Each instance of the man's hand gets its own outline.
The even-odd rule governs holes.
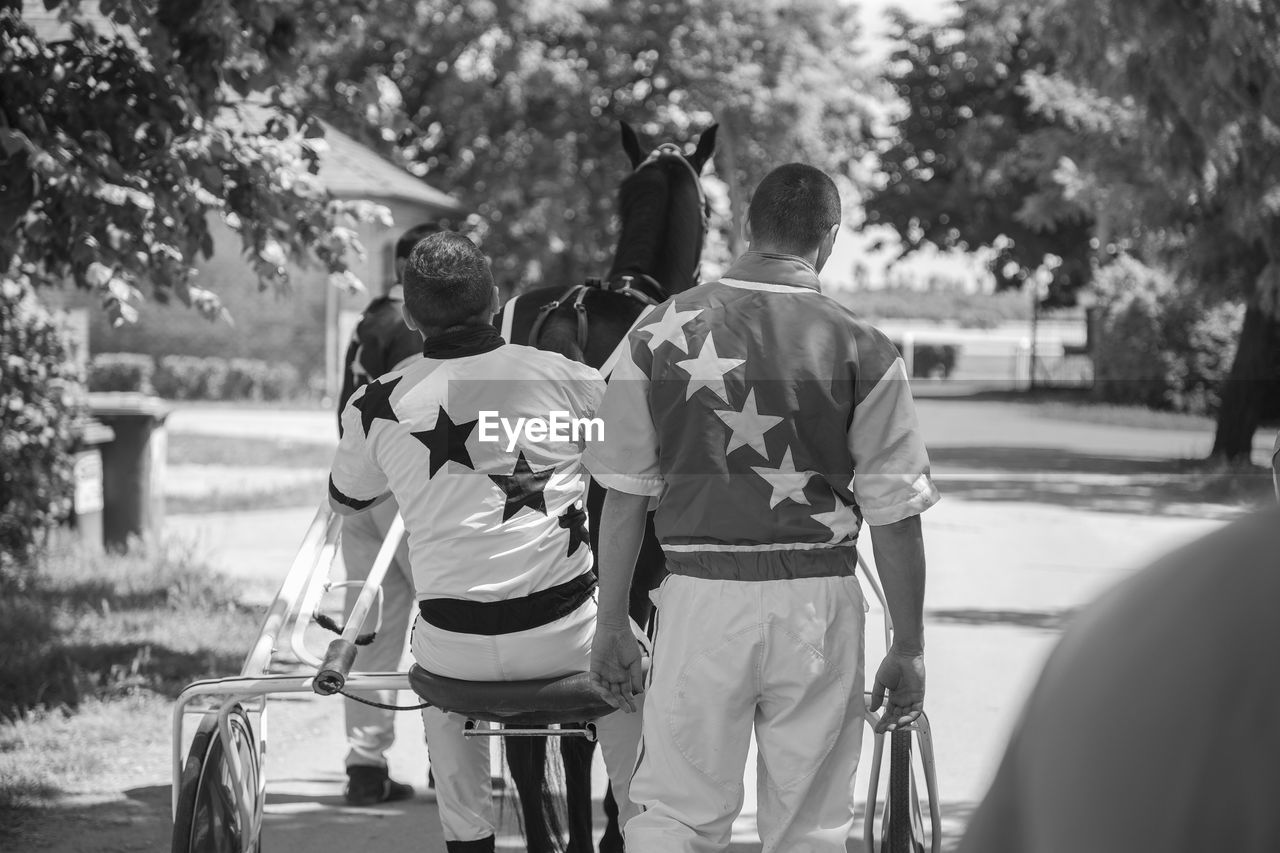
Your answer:
[[[923,652],[899,649],[895,643],[889,650],[876,673],[870,710],[877,711],[884,704],[885,710],[876,726],[876,733],[892,731],[908,725],[916,720],[922,712],[925,689],[925,669]]]
[[[639,644],[629,626],[617,628],[598,623],[592,649],[590,681],[597,693],[614,708],[620,708],[629,713],[636,712],[634,697],[644,691],[643,655]]]

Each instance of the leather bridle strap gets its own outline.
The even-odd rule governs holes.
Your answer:
[[[579,284],[572,287],[561,296],[541,306],[529,334],[529,342],[531,346],[537,347],[542,328],[547,319],[563,304],[571,300],[576,316],[578,349],[585,352],[588,334],[588,319],[584,302],[586,294],[590,288],[585,284]]]

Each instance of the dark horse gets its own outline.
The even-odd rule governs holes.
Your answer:
[[[700,136],[694,154],[685,156],[675,144],[664,144],[645,157],[634,130],[622,123],[622,145],[634,169],[619,187],[620,232],[613,262],[606,278],[568,287],[546,287],[529,291],[509,301],[496,320],[510,342],[536,346],[607,371],[628,330],[643,311],[696,284],[709,210],[699,179],[715,148],[716,125]],[[519,793],[529,853],[545,853],[558,846],[552,836],[559,829],[540,777],[536,790],[530,781],[545,762],[546,741],[540,738],[515,738],[506,746],[514,780],[524,780]],[[591,765],[594,743],[578,738],[561,738],[561,755],[564,762],[569,840],[565,853],[592,853]],[[664,558],[649,518],[630,596],[630,615],[641,626],[647,625],[651,614],[650,591],[657,587],[665,573]],[[601,853],[619,853],[624,846],[617,822],[617,807],[609,791],[604,804],[609,823],[601,843]],[[605,490],[592,482],[588,495],[589,531],[593,553],[599,554],[599,523]]]

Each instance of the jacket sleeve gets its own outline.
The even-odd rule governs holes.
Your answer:
[[[931,477],[930,461],[922,438],[904,363],[891,343],[878,333],[870,340],[859,343],[859,372],[853,415],[847,438],[849,451],[854,463],[855,476],[851,487],[864,518],[870,525],[887,525],[921,513],[940,499]]]

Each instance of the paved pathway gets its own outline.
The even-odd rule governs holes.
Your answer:
[[[924,516],[930,575],[927,601],[930,686],[928,709],[934,727],[940,786],[953,834],[958,831],[973,804],[981,797],[1016,714],[1063,622],[1076,608],[1154,556],[1219,526],[1220,520],[1158,517],[1020,502],[1012,503],[948,498]],[[313,699],[310,704],[289,700],[271,724],[272,736],[281,738],[281,748],[272,748],[271,766],[272,818],[268,825],[273,849],[293,849],[275,836],[307,815],[325,826],[350,823],[350,811],[328,812],[340,787],[341,730],[336,703]],[[255,539],[274,543],[254,552],[261,560],[233,559],[222,566],[248,579],[261,594],[278,580],[292,555],[285,530],[299,537],[314,510],[298,509],[246,514],[221,525],[222,550],[236,551]],[[404,714],[393,765],[402,776],[420,782],[423,753],[415,714]],[[754,839],[754,786],[749,778],[746,809],[735,827],[735,841]],[[387,822],[392,812],[417,825],[422,819],[416,805],[376,810]],[[869,632],[868,666],[874,666],[883,647],[873,632]],[[293,716],[300,720],[302,735],[291,732]]]
[[[927,708],[932,721],[949,839],[953,842],[988,783],[1016,715],[1060,629],[1075,609],[1156,555],[1216,528],[1236,510],[1178,494],[1178,477],[1168,460],[1207,454],[1211,436],[1196,432],[1132,429],[1045,420],[1019,406],[931,398],[920,402],[920,415],[945,500],[924,516],[930,577],[926,604],[930,690]],[[433,806],[419,802],[375,809],[346,809],[340,802],[342,741],[340,712],[335,701],[310,698],[277,702],[272,710],[267,843],[273,851],[313,851],[321,837],[326,850],[375,845],[385,851],[441,849]],[[219,567],[244,579],[261,596],[278,582],[315,507],[169,518],[171,530],[204,537]],[[330,424],[328,413],[252,411],[241,417],[179,410],[169,424],[176,431],[244,430],[257,435],[270,423],[270,434],[322,441]],[[421,785],[424,756],[416,714],[402,714],[392,763],[397,775]],[[749,771],[746,808],[735,826],[735,849],[754,850],[754,778]],[[868,667],[877,664],[881,645],[869,631]],[[1259,433],[1257,447],[1269,450],[1273,435]],[[865,768],[859,779],[858,801],[865,795]],[[517,844],[508,831],[502,846]]]

